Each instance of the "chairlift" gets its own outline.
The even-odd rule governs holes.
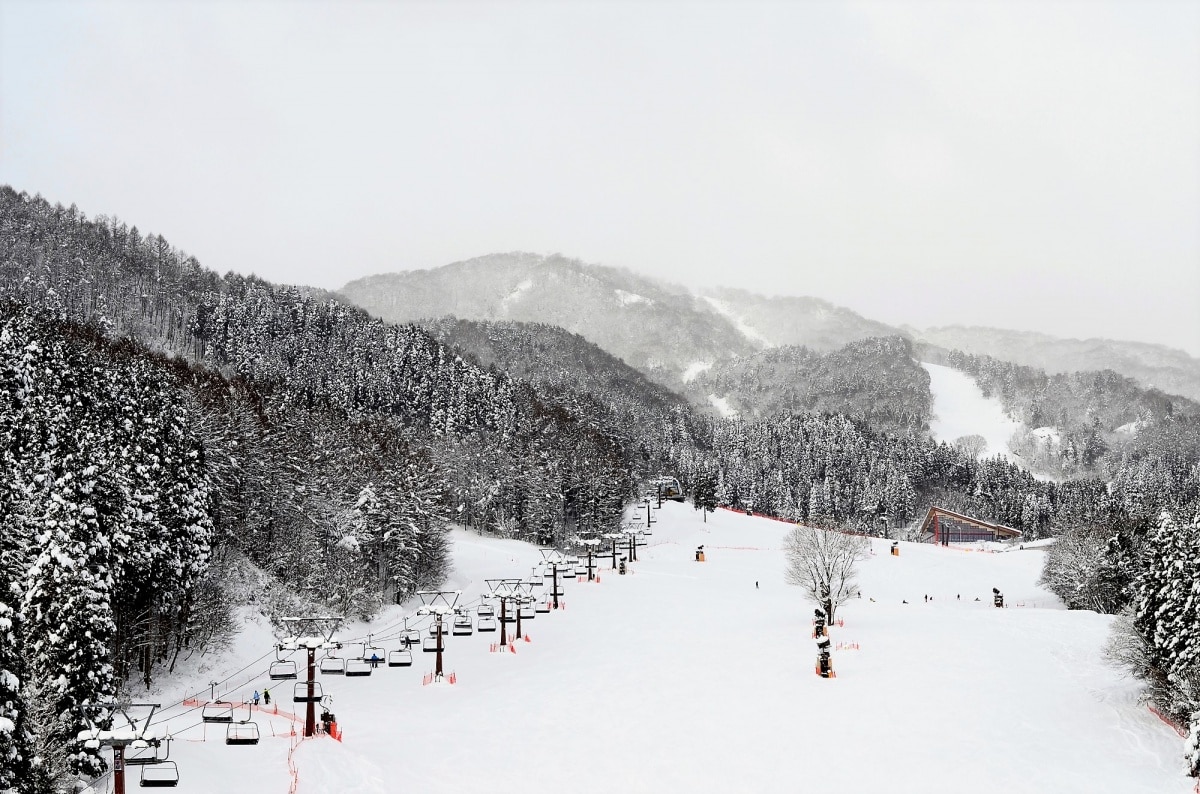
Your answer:
[[[543,574],[543,579],[553,579],[555,576],[554,568],[546,568]]]
[[[428,635],[431,637],[436,637],[438,633],[438,623],[435,619],[430,625],[428,629]],[[443,624],[443,629],[442,634],[445,635],[445,627]]]
[[[227,727],[225,744],[229,745],[254,745],[258,744],[260,736],[258,727],[256,723],[251,721],[230,723]]]
[[[493,605],[488,603],[481,603],[477,609],[477,615],[481,617],[488,616],[495,616],[495,609]]]
[[[452,634],[456,636],[470,636],[473,632],[473,622],[469,614],[459,614],[454,619],[452,630]]]
[[[322,675],[338,675],[346,673],[346,660],[342,658],[333,656],[326,656],[319,661],[319,670]]]
[[[517,619],[515,609],[506,609],[503,614],[501,619],[503,623],[515,623]]]
[[[535,606],[535,613],[545,614],[551,612],[551,606],[549,602],[538,602]]]
[[[421,635],[419,630],[415,629],[410,629],[403,632],[401,636],[402,641],[407,645],[414,645],[421,642]]]
[[[165,761],[158,763],[142,765],[139,783],[140,787],[177,787],[179,780],[177,764],[173,761]]]
[[[443,636],[441,646],[439,646],[437,637],[426,637],[423,642],[423,652],[433,652],[444,651],[445,645],[445,641]]]
[[[345,677],[362,677],[371,675],[373,667],[369,660],[360,658],[348,660],[346,666],[344,673]]]
[[[408,667],[412,665],[412,656],[406,645],[404,649],[389,652],[387,659],[387,663],[389,667]]]
[[[375,666],[384,661],[386,657],[386,652],[384,648],[376,646],[369,646],[364,649],[363,659]],[[372,662],[373,657],[375,661]]]
[[[293,701],[297,703],[319,702],[323,696],[322,685],[318,682],[311,682],[313,689],[313,693],[311,698],[308,693],[308,689],[310,682],[297,682],[294,686]]]
[[[233,720],[233,705],[228,702],[219,700],[205,705],[202,709],[202,720],[206,723],[231,723]]]
[[[294,660],[279,660],[271,663],[269,670],[269,678],[273,680],[297,679],[297,666]]]
[[[493,616],[486,616],[478,618],[476,629],[480,632],[493,632],[497,630],[497,619]]]
[[[575,569],[575,576],[585,576],[588,574],[588,570],[586,566],[577,566]]]
[[[531,579],[527,584],[531,587],[541,587],[545,584],[541,577]]]
[[[142,765],[162,763],[168,759],[170,750],[170,738],[160,740],[154,739],[135,742],[126,749],[124,758],[126,765]]]
[[[537,616],[532,605],[521,605],[519,608],[519,615],[522,620],[532,620]]]

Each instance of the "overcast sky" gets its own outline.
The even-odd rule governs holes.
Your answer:
[[[963,323],[1167,343],[1200,356],[1200,2],[806,2],[774,3],[155,2],[0,0],[0,182],[161,234],[211,268],[330,288],[367,274],[431,267],[495,251],[555,252],[687,284],[728,284],[765,293],[820,296],[883,321],[924,326]]]

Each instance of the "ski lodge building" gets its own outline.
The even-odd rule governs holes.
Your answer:
[[[1021,532],[1006,526],[956,513],[936,506],[931,506],[921,525],[920,538],[922,542],[931,542],[936,544],[967,543],[978,541],[1003,541],[1021,537]]]

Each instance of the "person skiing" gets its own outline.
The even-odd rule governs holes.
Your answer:
[[[252,697],[253,701],[253,705],[257,707],[259,704],[260,698],[260,694],[258,690],[255,690]]]
[[[263,694],[264,705],[270,705],[271,699],[269,691],[270,690],[264,689]]]

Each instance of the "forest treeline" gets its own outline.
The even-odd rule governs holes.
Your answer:
[[[688,384],[687,393],[703,405],[710,394],[727,399],[740,415],[753,419],[793,413],[841,414],[881,430],[896,432],[918,432],[928,429],[931,408],[930,377],[914,359],[911,341],[897,335],[856,340],[837,350],[823,354],[798,345],[769,348],[748,356],[719,361]]]

